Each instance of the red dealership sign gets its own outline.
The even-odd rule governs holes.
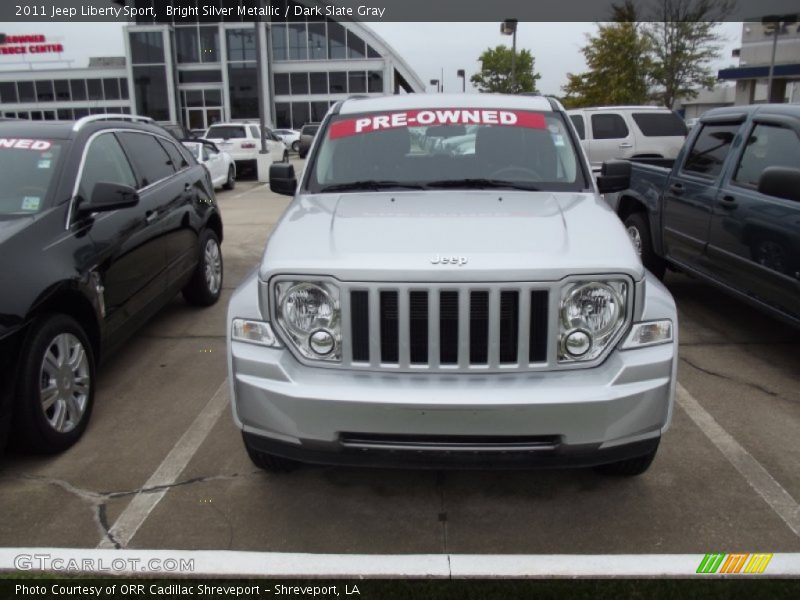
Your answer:
[[[0,34],[0,55],[32,55],[54,53],[60,53],[64,51],[62,43],[48,43],[45,36],[41,34],[21,35],[12,35]]]

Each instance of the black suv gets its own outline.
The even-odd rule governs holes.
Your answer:
[[[95,385],[95,366],[181,290],[188,303],[205,307],[218,301],[222,284],[222,223],[208,171],[165,131],[144,117],[96,115],[73,122],[0,122],[0,341],[0,452],[12,422],[16,438],[31,450],[46,452],[62,451],[76,442],[85,430],[92,408]]]

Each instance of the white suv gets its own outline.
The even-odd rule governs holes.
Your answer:
[[[213,124],[206,132],[204,138],[214,142],[222,151],[227,152],[236,163],[238,168],[249,166],[254,168],[256,159],[259,153],[261,141],[259,125],[255,124],[236,122],[228,122]],[[273,162],[288,162],[289,155],[286,145],[268,127],[265,132],[267,150],[271,156]]]
[[[674,112],[662,107],[648,106],[620,106],[616,107],[597,107],[569,110],[568,114],[574,125],[593,170],[598,170],[604,161],[616,158],[652,158],[675,159],[683,144],[687,133],[687,128],[683,120]]]

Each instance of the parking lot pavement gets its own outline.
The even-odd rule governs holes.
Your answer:
[[[234,191],[218,194],[224,221],[225,294],[218,306],[202,310],[189,308],[179,297],[102,368],[93,419],[83,441],[60,457],[7,456],[0,472],[0,546],[124,546],[140,548],[227,549],[340,553],[675,553],[741,550],[767,552],[800,551],[800,474],[800,334],[699,282],[671,272],[665,281],[677,299],[681,321],[680,399],[655,463],[644,476],[632,479],[608,478],[586,470],[522,471],[412,471],[308,467],[286,475],[261,474],[248,460],[227,406],[223,333],[225,302],[238,281],[258,262],[267,235],[288,201],[255,182],[239,182]],[[137,494],[143,485],[164,480],[169,484]]]

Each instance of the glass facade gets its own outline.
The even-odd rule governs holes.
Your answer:
[[[165,61],[164,36],[162,31],[131,31],[129,35],[133,80],[136,102],[136,114],[146,115],[158,121],[170,121],[169,97],[167,82],[167,70]],[[89,89],[89,98],[92,99],[92,88],[90,84]]]
[[[274,61],[323,60],[358,60],[368,58],[381,58],[380,54],[370,46],[357,34],[348,30],[341,24],[330,20],[322,22],[273,23],[270,28],[272,56]]]
[[[63,79],[55,80],[45,79],[34,81],[12,81],[0,82],[0,103],[7,104],[29,103],[33,102],[42,103],[81,101],[92,100],[125,100],[129,99],[127,80],[122,78],[96,78],[82,79]]]

